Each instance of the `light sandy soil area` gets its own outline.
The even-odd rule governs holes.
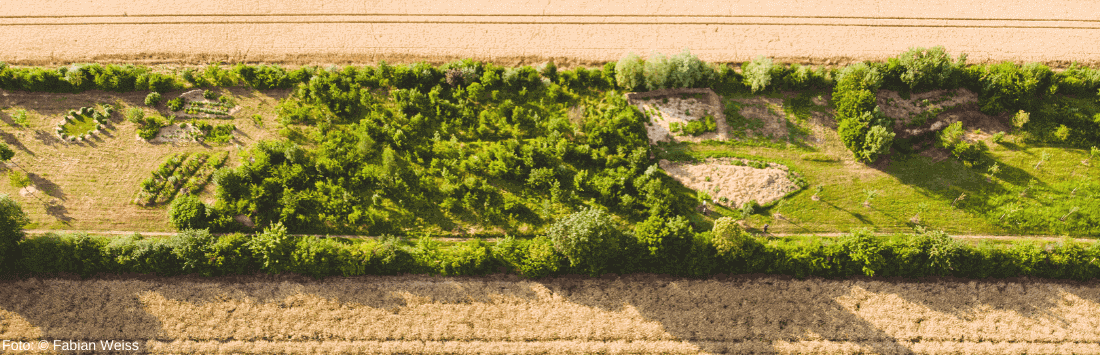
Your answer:
[[[672,163],[666,160],[659,161],[659,166],[675,179],[690,189],[707,192],[717,202],[728,200],[724,205],[735,207],[741,207],[744,203],[754,200],[761,204],[765,204],[779,199],[791,191],[797,190],[797,186],[788,179],[788,173],[784,167],[771,164],[765,169],[733,165],[733,158],[725,158],[717,159],[711,158],[700,164],[686,163]]]
[[[151,353],[203,354],[226,353],[437,353],[441,352],[502,354],[625,353],[717,354],[770,353],[848,354],[853,353],[904,354],[1100,353],[1100,285],[1024,279],[978,281],[945,279],[918,281],[887,281],[859,278],[844,280],[732,277],[692,280],[642,275],[596,279],[570,277],[524,280],[513,276],[493,275],[485,277],[442,278],[423,276],[331,278],[323,281],[291,276],[255,276],[224,278],[110,277],[85,280],[39,279],[0,282],[0,338],[27,341],[66,339],[135,341]]]
[[[712,103],[708,100],[691,97],[683,98],[678,95],[670,95],[634,100],[630,101],[651,120],[647,127],[647,134],[651,143],[664,142],[700,142],[706,140],[723,140],[728,139],[728,130],[725,123],[725,118],[720,104]],[[716,131],[704,133],[694,136],[684,132],[683,128],[690,122],[703,120],[708,115],[715,119]],[[674,123],[681,127],[679,132],[671,132],[671,127]]]
[[[441,2],[431,1],[289,2],[269,0],[117,1],[75,5],[61,0],[9,4],[0,19],[0,60],[20,64],[39,64],[97,61],[198,63],[218,60],[308,64],[430,61],[439,62],[468,57],[510,64],[534,64],[556,57],[567,66],[596,64],[616,60],[630,50],[644,55],[656,50],[669,54],[688,47],[704,61],[743,62],[760,55],[807,64],[833,64],[890,58],[910,47],[944,45],[952,54],[969,53],[971,62],[1040,61],[1060,68],[1073,61],[1100,65],[1100,53],[1093,44],[1100,31],[1094,15],[1100,12],[1100,3],[1063,0],[1044,2],[1042,6],[1024,0],[968,2],[965,7],[949,1],[862,0],[830,3],[791,0],[762,2],[660,1],[593,2],[584,0]]]

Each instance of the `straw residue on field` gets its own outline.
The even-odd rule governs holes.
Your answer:
[[[1100,285],[1033,280],[997,281],[907,281],[746,278],[695,280],[635,275],[612,279],[557,278],[524,281],[513,276],[496,275],[487,277],[442,278],[423,276],[334,278],[323,281],[302,278],[261,276],[224,279],[170,278],[62,279],[7,281],[0,288],[0,333],[11,339],[74,339],[139,341],[153,353],[207,354],[212,353],[435,353],[441,349],[461,353],[633,353],[653,351],[671,353],[882,353],[886,354],[993,353],[1100,353]]]
[[[729,206],[740,206],[745,203],[754,200],[761,204],[765,204],[779,199],[798,188],[789,178],[785,167],[774,164],[770,164],[767,168],[759,169],[747,166],[734,165],[733,161],[742,159],[724,158],[710,158],[701,163],[675,163],[664,160],[659,161],[659,166],[666,171],[669,175],[689,188],[707,193],[716,201],[721,201],[725,197]]]

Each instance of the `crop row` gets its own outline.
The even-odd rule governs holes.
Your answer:
[[[190,180],[209,158],[209,154],[201,153],[190,155],[186,153],[180,153],[168,159],[153,173],[151,177],[143,181],[142,188],[136,201],[137,203],[147,205],[163,204],[171,201],[183,185]]]
[[[196,193],[204,188],[210,180],[216,170],[222,166],[226,161],[228,157],[228,152],[222,152],[206,159],[204,164],[194,173],[193,173],[180,190],[181,193],[186,194]]]

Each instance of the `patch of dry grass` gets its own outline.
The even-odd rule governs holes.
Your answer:
[[[230,151],[229,167],[234,165],[237,151],[233,144],[239,144],[244,149],[257,140],[276,138],[273,110],[277,100],[288,95],[289,89],[258,92],[243,88],[219,89],[236,97],[242,108],[232,121],[238,128],[237,141],[226,146],[194,143],[172,143],[152,144],[136,139],[136,125],[124,120],[122,112],[128,107],[143,107],[149,115],[155,111],[143,105],[145,92],[121,93],[92,91],[76,94],[37,93],[0,91],[0,106],[7,113],[21,108],[28,111],[28,128],[5,128],[0,137],[17,152],[10,167],[25,170],[38,192],[24,196],[8,184],[0,184],[0,193],[7,193],[19,202],[33,222],[27,229],[137,230],[150,231],[167,231],[165,208],[145,208],[132,203],[142,181],[168,156],[178,152],[201,152]],[[121,104],[109,121],[104,132],[82,143],[67,143],[57,139],[52,127],[70,109],[94,105],[98,103]],[[249,117],[259,113],[267,123],[264,128],[255,126]],[[212,189],[208,188],[202,197],[211,201]],[[161,104],[162,116],[172,115]],[[213,124],[228,120],[213,118]],[[164,93],[167,97],[180,93]]]
[[[687,280],[636,275],[615,279],[556,278],[536,281],[495,274],[489,277],[444,278],[421,276],[336,278],[324,281],[290,277],[182,278],[124,278],[83,280],[37,279],[4,282],[0,290],[0,334],[9,339],[32,340],[42,339],[137,340],[154,353],[492,353],[869,353],[1100,353],[1100,285],[1029,280],[968,282],[946,281],[914,282],[867,280],[785,280],[776,278]]]

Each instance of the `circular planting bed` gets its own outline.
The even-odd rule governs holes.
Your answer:
[[[62,141],[71,142],[80,142],[90,138],[94,135],[100,133],[106,123],[108,118],[113,111],[113,107],[109,105],[105,105],[102,110],[98,111],[90,107],[83,107],[79,109],[69,111],[62,121],[57,124],[55,128],[55,132]]]

